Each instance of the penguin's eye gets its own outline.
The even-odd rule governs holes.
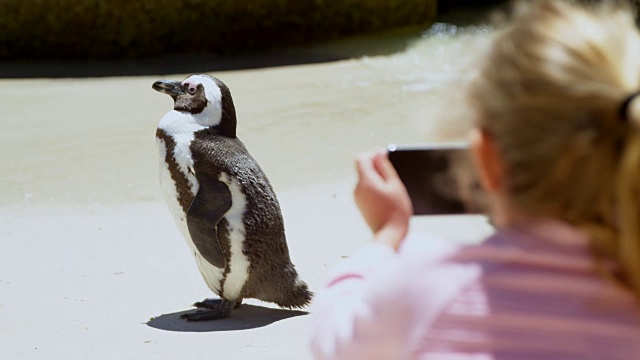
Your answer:
[[[195,88],[197,87],[189,86],[188,90],[187,90],[189,94],[193,95],[194,94],[195,94],[197,89]]]

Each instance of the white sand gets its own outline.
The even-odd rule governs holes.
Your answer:
[[[251,299],[224,321],[190,324],[177,318],[194,303],[212,295],[203,282],[161,198],[156,174],[157,164],[154,134],[157,121],[172,106],[169,98],[150,90],[155,77],[71,80],[0,80],[0,103],[4,113],[13,115],[1,117],[0,150],[0,346],[1,359],[206,359],[309,359],[307,329],[311,317],[302,312],[283,311]],[[394,71],[392,58],[379,61],[355,60],[328,64],[213,74],[229,84],[238,109],[239,135],[271,179],[281,201],[292,258],[302,278],[314,289],[321,287],[326,270],[369,239],[369,234],[352,201],[354,154],[389,143],[445,139],[444,133],[434,132],[439,118],[432,105],[443,101],[429,76],[414,81],[385,77]],[[481,217],[416,219],[416,227],[449,235],[454,241],[476,241],[490,230]],[[407,84],[416,86],[405,92]]]
[[[0,344],[3,359],[94,359],[192,359],[222,356],[229,359],[308,359],[307,332],[310,319],[304,312],[277,310],[272,305],[249,300],[228,319],[215,322],[189,323],[178,318],[195,301],[211,296],[195,266],[162,201],[151,201],[122,205],[98,206],[24,206],[6,207],[0,210],[0,235],[4,242],[0,258]],[[368,234],[351,203],[350,194],[345,183],[336,183],[321,187],[284,192],[281,197],[288,232],[291,255],[302,277],[315,289],[320,287],[327,269],[368,239]],[[451,233],[467,240],[475,239],[487,230],[481,218],[462,219],[434,222],[442,233]],[[465,225],[465,231],[453,230]]]

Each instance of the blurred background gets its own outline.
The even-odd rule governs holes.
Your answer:
[[[503,2],[498,0],[274,0],[246,0],[238,1],[216,0],[30,0],[1,0],[0,5],[0,45],[1,77],[103,76],[186,72],[200,70],[216,71],[242,68],[340,60],[344,58],[395,52],[403,49],[408,44],[399,35],[416,36],[425,30],[437,17],[462,8],[484,7]],[[299,48],[328,43],[337,39],[364,34],[376,34],[365,43],[339,53],[313,52]],[[63,60],[84,64],[64,71],[59,65]],[[232,58],[236,61],[223,61]],[[182,64],[176,64],[178,58]]]
[[[354,154],[391,143],[409,143],[463,139],[469,119],[465,118],[460,89],[470,74],[469,69],[502,13],[502,1],[368,0],[262,0],[240,1],[212,0],[113,0],[34,0],[30,1],[0,0],[0,80],[0,104],[7,115],[0,118],[4,130],[0,134],[0,204],[79,202],[117,203],[160,199],[157,183],[157,156],[153,139],[157,122],[171,107],[171,99],[150,89],[157,78],[180,80],[193,73],[211,73],[226,83],[231,90],[238,113],[238,134],[269,175],[275,187],[282,189],[297,188],[351,177]]]

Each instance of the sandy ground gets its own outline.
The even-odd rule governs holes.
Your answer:
[[[308,349],[308,327],[312,318],[304,311],[285,311],[255,300],[249,300],[228,319],[203,323],[189,323],[179,319],[179,315],[192,309],[188,305],[211,295],[201,279],[162,202],[152,201],[135,204],[106,206],[48,206],[5,208],[0,213],[3,244],[0,266],[0,343],[4,359],[130,359],[195,359],[222,356],[229,359],[310,359]],[[327,184],[327,186],[287,192],[281,196],[292,256],[302,277],[315,289],[321,286],[327,268],[349,255],[354,247],[369,238],[347,196],[335,195],[349,192],[343,184]],[[467,241],[475,239],[488,229],[481,218],[431,220],[430,230],[445,233]]]
[[[157,121],[172,106],[169,98],[150,90],[156,76],[91,79],[0,80],[0,103],[4,113],[0,135],[0,341],[1,359],[201,359],[205,358],[244,359],[309,359],[308,328],[313,316],[304,311],[287,311],[250,299],[227,320],[190,324],[178,318],[192,303],[210,296],[161,198],[157,176],[157,154],[153,138]],[[357,246],[369,240],[369,234],[352,201],[352,187],[355,182],[352,159],[359,152],[394,142],[439,141],[461,133],[434,130],[432,106],[442,100],[431,95],[429,87],[414,92],[400,91],[406,83],[383,79],[389,65],[360,59],[326,64],[214,73],[229,85],[238,109],[238,134],[271,179],[281,203],[292,257],[302,278],[315,290],[321,287],[327,269],[348,256]],[[475,242],[490,231],[483,217],[415,218],[415,227],[447,235],[454,241]],[[184,74],[167,77],[182,80]]]

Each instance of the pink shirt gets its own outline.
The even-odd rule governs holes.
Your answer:
[[[384,245],[372,243],[363,247],[334,271],[328,284],[316,297],[313,311],[312,350],[318,359],[540,359],[640,359],[640,307],[628,291],[598,275],[595,263],[589,253],[587,241],[582,234],[565,224],[549,221],[526,227],[503,230],[476,246],[455,247],[437,239],[415,236],[407,239],[398,253]]]

